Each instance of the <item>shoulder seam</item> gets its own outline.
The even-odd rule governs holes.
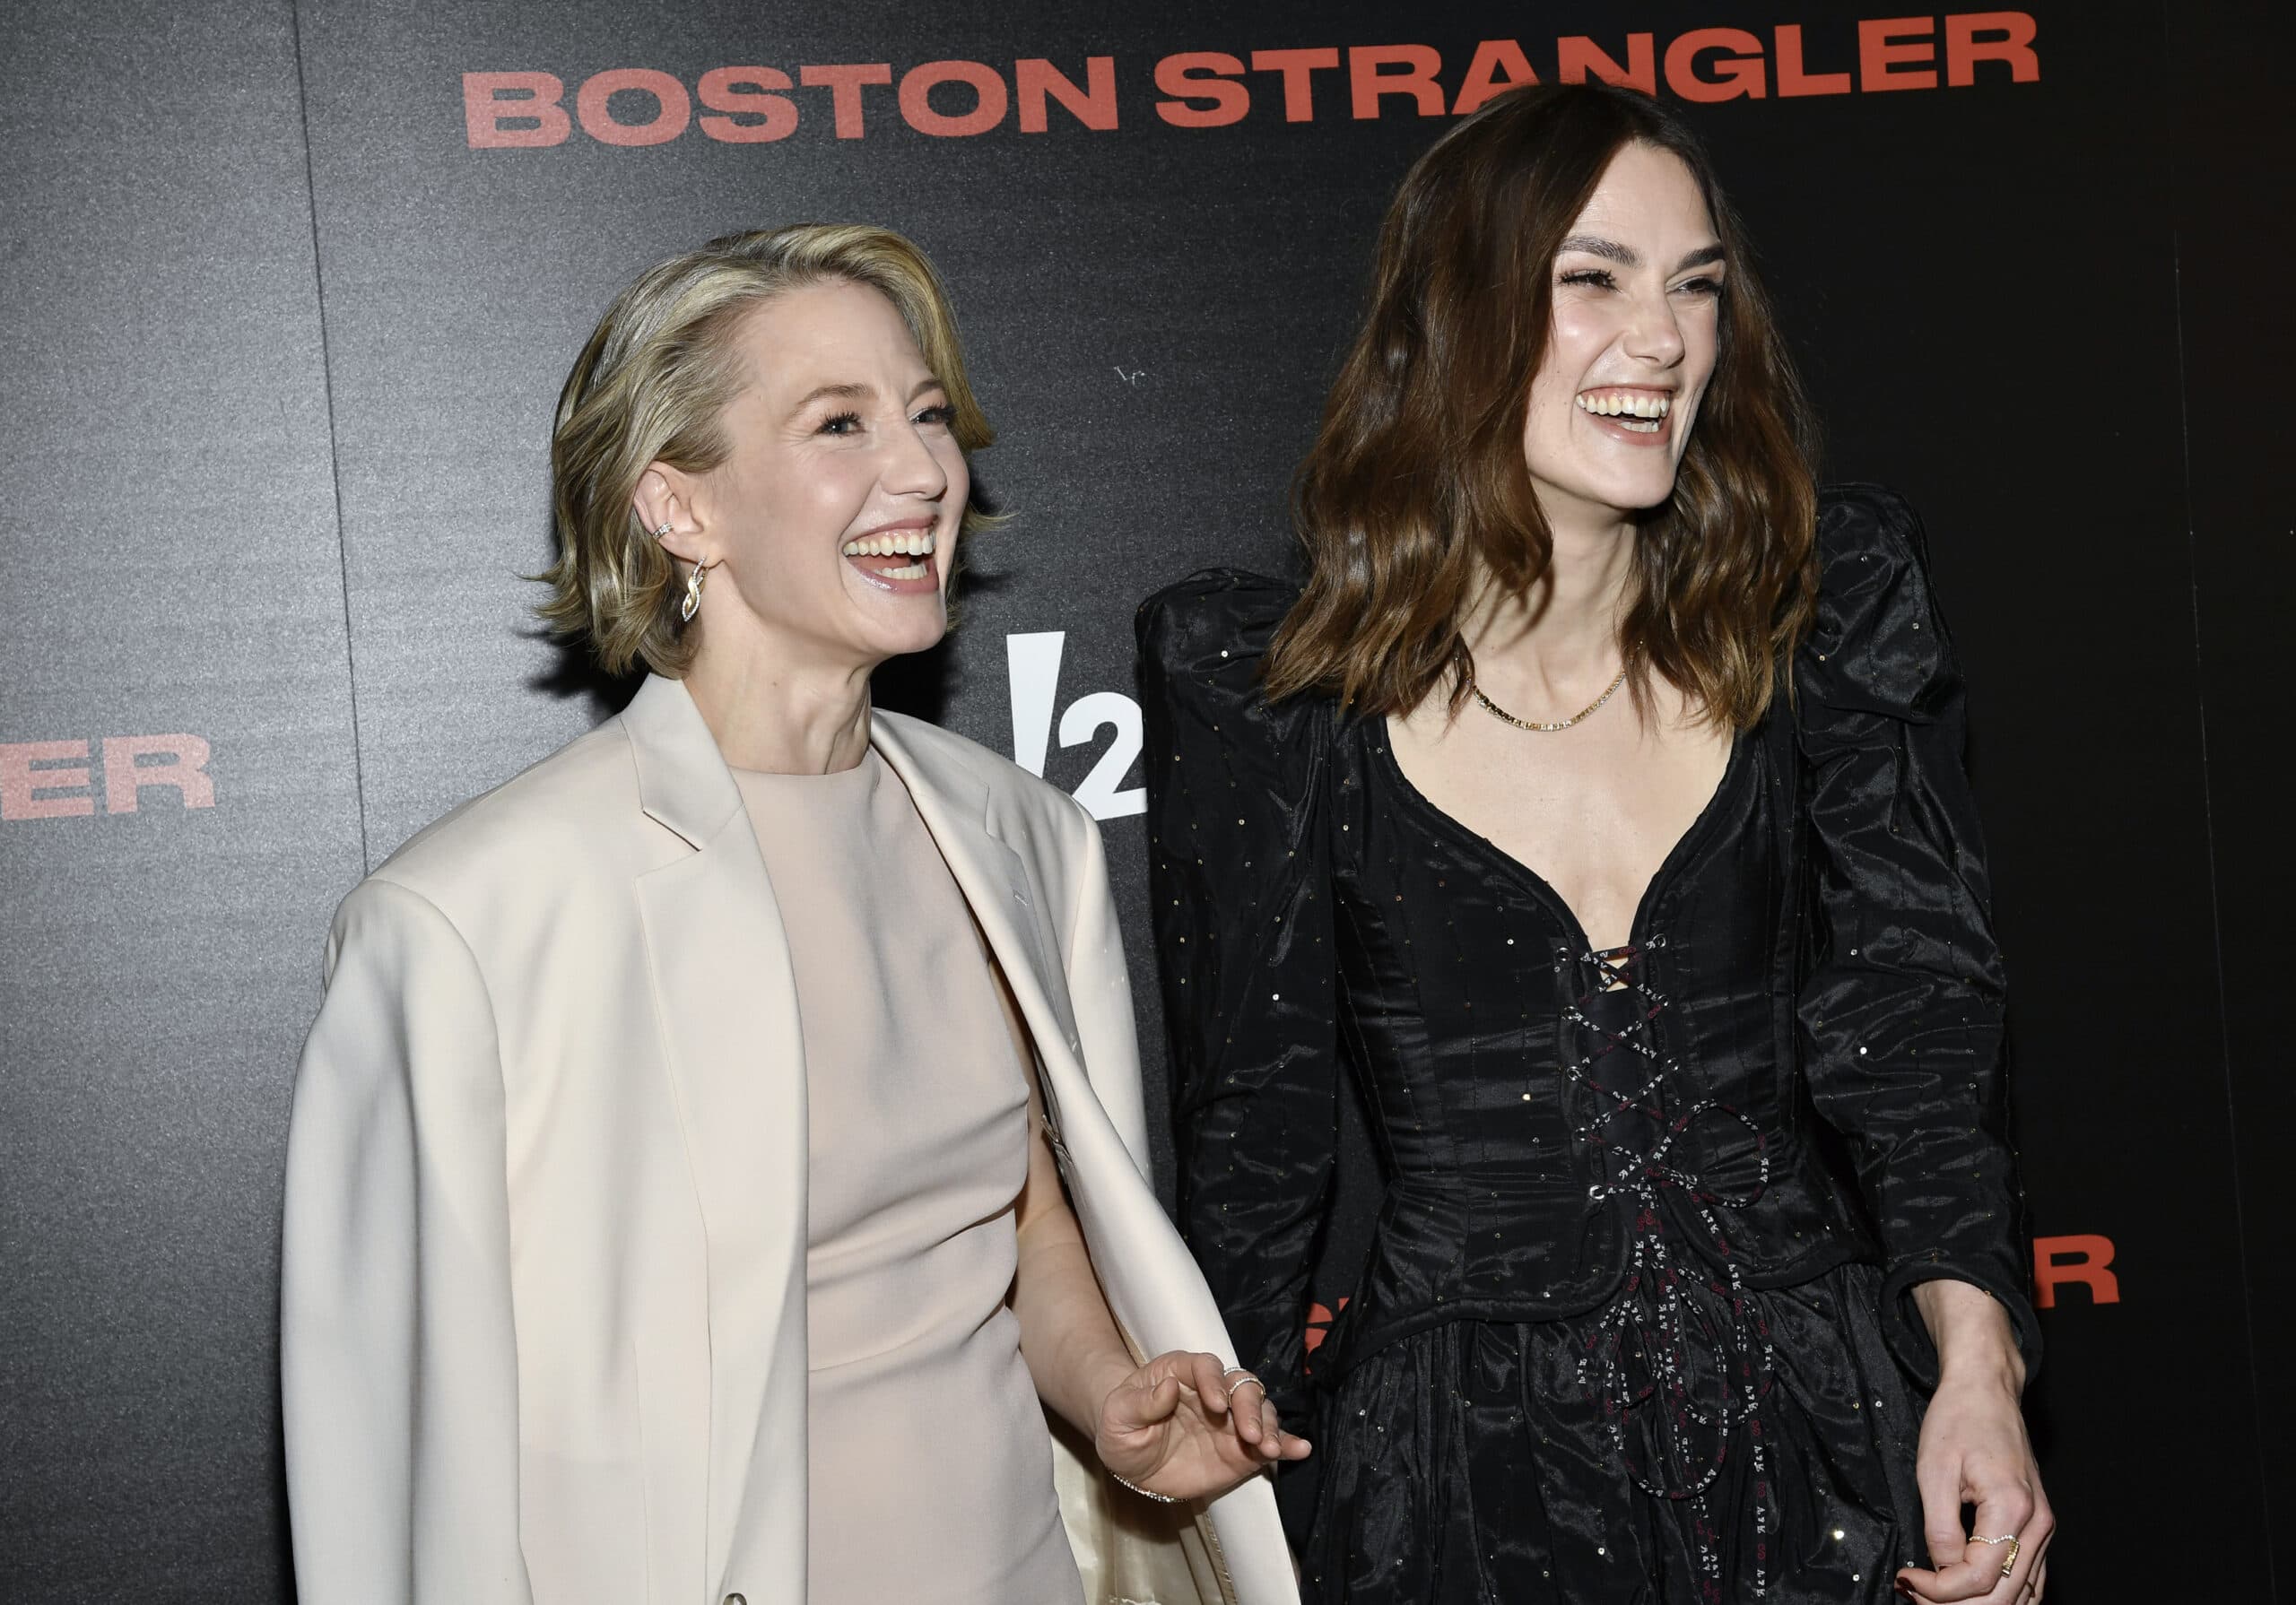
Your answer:
[[[503,1052],[500,1020],[487,973],[466,936],[452,917],[430,898],[410,885],[392,878],[379,869],[360,884],[361,888],[370,884],[387,888],[413,900],[421,908],[428,910],[454,936],[456,944],[475,981],[487,1012],[489,1036],[497,1081],[507,1097],[507,1086],[502,1086],[504,1072],[502,1063]],[[354,897],[361,888],[353,888]]]
[[[432,915],[456,937],[457,942],[484,985],[484,972],[466,936],[448,913],[424,892],[391,874],[387,863],[370,874],[361,884],[387,887],[412,899]]]

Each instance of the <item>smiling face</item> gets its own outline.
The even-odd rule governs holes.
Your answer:
[[[1524,449],[1532,480],[1549,519],[1613,518],[1666,501],[1717,356],[1724,252],[1697,181],[1679,157],[1654,146],[1634,143],[1621,149],[1570,229],[1552,265],[1552,330],[1526,408]]]
[[[688,495],[700,557],[711,564],[702,601],[700,653],[763,629],[774,661],[787,668],[865,669],[889,657],[931,648],[946,630],[945,587],[970,483],[965,457],[952,431],[948,397],[891,302],[873,288],[837,280],[791,290],[745,316],[735,341],[749,377],[720,418],[731,450],[718,467],[689,482]],[[689,542],[673,538],[673,551],[690,558]]]

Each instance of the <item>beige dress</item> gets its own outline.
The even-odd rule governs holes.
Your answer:
[[[978,933],[956,885],[898,777],[872,749],[857,768],[820,776],[735,771],[790,941],[806,1060],[808,1099],[809,1600],[814,1605],[1075,1605],[1083,1592],[1061,1522],[1043,1413],[1019,1349],[1019,1325],[1005,1302],[1016,1268],[1015,1206],[1027,1173],[1028,1089]]]

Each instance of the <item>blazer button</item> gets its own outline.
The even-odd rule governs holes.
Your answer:
[[[738,1592],[735,1592],[726,1595],[722,1605],[746,1605],[745,1596]]]

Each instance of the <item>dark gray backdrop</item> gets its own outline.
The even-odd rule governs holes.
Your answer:
[[[1542,78],[1573,33],[1627,61],[1630,33],[1736,28],[1763,46],[1766,95],[1691,105],[1746,214],[1829,427],[1829,470],[1902,487],[1926,513],[1941,589],[1976,687],[1976,758],[2016,993],[2017,1104],[2037,1234],[2109,1239],[2116,1301],[2060,1287],[2033,1411],[2066,1532],[2052,1599],[2271,1598],[2270,1501],[2288,1510],[2290,1210],[2277,1182],[2291,1100],[2274,993],[2291,957],[2275,783],[2291,512],[2278,390],[2294,369],[2276,225],[2287,130],[2264,110],[2286,25],[2262,0],[2031,4],[2036,78],[1980,61],[1968,83],[1887,91],[1866,80],[1859,26],[1896,10],[1779,4],[1412,7],[1167,5],[1100,17],[1037,2],[982,20],[892,7],[220,0],[196,6],[35,3],[0,24],[0,485],[13,518],[0,562],[0,1594],[12,1601],[285,1597],[273,1340],[277,1182],[290,1080],[332,902],[420,824],[586,728],[617,698],[526,622],[548,546],[544,439],[563,369],[606,299],[642,265],[726,229],[806,219],[880,220],[918,238],[951,279],[999,444],[977,467],[1015,519],[977,557],[959,637],[883,690],[1074,788],[1128,735],[1133,603],[1205,562],[1286,564],[1283,493],[1359,302],[1372,232],[1392,184],[1442,124],[1397,96],[1353,116],[1352,48],[1429,46],[1453,96],[1481,39],[1514,38]],[[1012,85],[1025,57],[1086,83],[1088,56],[1112,58],[1118,126],[1091,129],[1056,102],[1042,131],[933,138],[905,121],[895,85],[863,91],[861,136],[836,137],[827,89],[793,89],[796,130],[772,143],[720,143],[696,120],[662,144],[607,143],[577,116],[580,84],[612,68],[665,72],[692,96],[710,69],[975,60]],[[1296,122],[1274,72],[1244,72],[1248,113],[1225,126],[1178,127],[1158,115],[1157,63],[1178,53],[1332,49]],[[569,137],[543,148],[473,148],[465,74],[551,74],[562,82]],[[1161,1075],[1132,766],[1102,804],[1152,1069]],[[106,738],[199,736],[213,806],[196,785],[106,786]],[[1851,93],[1782,96],[1779,26],[1798,26],[1805,71],[1850,74]],[[1943,12],[1892,30],[1913,54],[1953,26]],[[625,91],[605,115],[644,126],[657,100]],[[927,108],[962,114],[971,91],[945,86]]]

